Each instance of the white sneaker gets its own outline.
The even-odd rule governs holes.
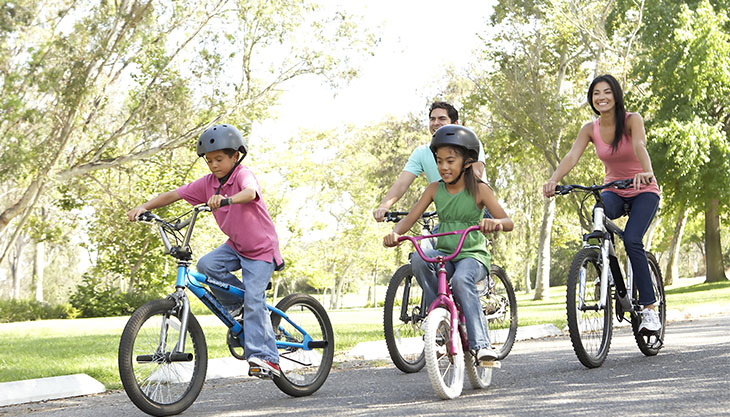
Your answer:
[[[644,308],[641,313],[641,323],[639,327],[639,332],[646,331],[651,332],[655,332],[659,331],[662,327],[658,314],[655,309]]]
[[[479,362],[485,361],[486,362],[490,362],[494,361],[498,358],[498,354],[494,348],[490,347],[480,348],[477,352],[476,357]]]

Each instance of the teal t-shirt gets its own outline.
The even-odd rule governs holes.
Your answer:
[[[429,183],[441,180],[435,160],[434,156],[430,149],[430,144],[418,146],[411,154],[403,170],[411,173],[417,177],[424,172]],[[479,144],[479,154],[478,158],[479,162],[485,163],[485,157],[481,142]]]

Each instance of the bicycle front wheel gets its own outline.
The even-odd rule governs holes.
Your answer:
[[[132,314],[122,334],[119,346],[118,361],[120,377],[127,395],[138,408],[146,413],[157,416],[165,416],[179,414],[188,408],[195,400],[201,391],[207,371],[207,347],[203,332],[197,320],[192,314],[188,314],[185,354],[172,354],[178,343],[181,327],[181,314],[172,298],[148,302]]]
[[[275,312],[271,312],[271,319],[277,344],[279,348],[279,363],[281,370],[281,376],[272,378],[278,388],[287,394],[296,397],[310,395],[319,389],[328,377],[332,365],[335,345],[334,334],[330,320],[323,306],[314,298],[305,294],[291,294],[280,301],[275,307],[284,313],[291,322]],[[282,345],[282,343],[288,342],[297,344],[305,342],[305,338],[309,345],[309,349]],[[303,329],[304,333],[297,329],[292,323]]]
[[[645,334],[638,331],[640,323],[640,317],[637,315],[632,318],[632,328],[636,342],[641,352],[647,356],[656,356],[663,345],[666,323],[666,299],[661,272],[657,261],[653,254],[646,252],[652,284],[656,299],[655,308],[659,316],[661,328],[658,332]],[[638,300],[639,296],[637,286],[634,284],[633,293],[633,299]]]
[[[454,341],[456,345],[456,354],[450,355],[448,348],[451,338],[451,323],[449,311],[444,308],[436,308],[426,317],[425,344],[425,356],[426,366],[431,384],[438,396],[443,399],[452,399],[458,397],[463,389],[465,361],[462,345],[458,332]]]
[[[422,303],[423,291],[412,272],[411,264],[407,264],[400,267],[390,280],[386,293],[384,308],[384,317],[383,321],[385,338],[388,351],[393,362],[397,368],[406,373],[414,373],[420,371],[425,364],[422,323],[426,314],[422,309]]]
[[[612,333],[612,304],[610,294],[610,286],[606,298],[606,306],[600,307],[601,289],[601,267],[599,263],[599,251],[593,248],[584,248],[577,253],[573,260],[568,277],[566,303],[568,327],[573,348],[578,358],[583,365],[589,368],[600,367],[605,360],[609,350]]]
[[[497,265],[491,265],[490,274],[493,286],[489,287],[488,278],[477,283],[477,289],[486,319],[489,339],[492,345],[498,353],[497,361],[504,359],[510,352],[516,338],[517,326],[517,307],[516,296],[512,285],[505,271]]]

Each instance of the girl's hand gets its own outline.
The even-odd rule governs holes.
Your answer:
[[[503,229],[501,222],[497,219],[482,219],[480,223],[480,229],[483,234],[500,231]]]
[[[543,186],[543,193],[544,197],[553,197],[555,194],[555,189],[558,184],[558,183],[552,180],[548,180]]]
[[[633,189],[638,191],[641,185],[642,184],[650,184],[654,176],[653,172],[643,172],[635,175],[633,182]]]
[[[392,232],[384,237],[383,243],[385,247],[395,247],[401,245],[399,244],[401,243],[396,240],[401,236],[396,233]]]

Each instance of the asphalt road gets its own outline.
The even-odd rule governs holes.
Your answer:
[[[471,416],[707,416],[730,415],[730,316],[669,323],[664,347],[657,357],[646,357],[640,353],[629,330],[624,328],[615,331],[608,359],[601,368],[588,370],[577,361],[568,337],[517,342],[511,354],[502,363],[502,369],[495,370],[492,386],[484,390],[472,390],[467,380],[462,397],[449,401],[439,400],[432,390],[425,370],[415,374],[403,374],[391,365],[377,367],[372,365],[334,370],[323,387],[311,397],[292,398],[280,392],[272,382],[243,379],[220,379],[207,382],[198,400],[182,416],[233,416],[426,416],[452,414]],[[121,390],[96,395],[0,408],[0,415],[61,416],[142,416]]]

